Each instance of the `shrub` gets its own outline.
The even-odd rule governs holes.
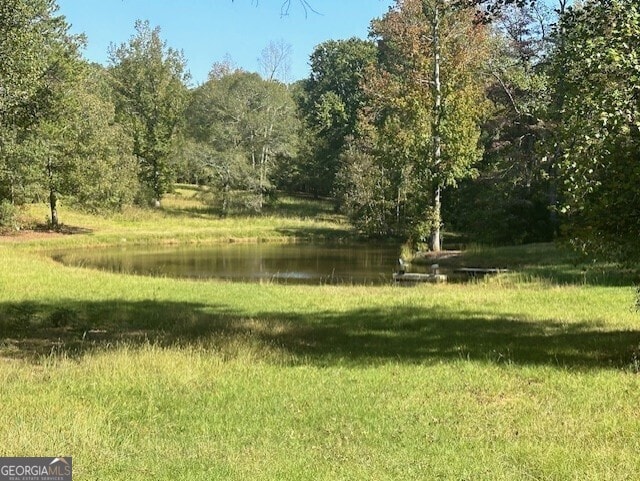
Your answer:
[[[18,208],[9,201],[5,199],[0,202],[0,230],[19,230],[18,214],[19,212]]]

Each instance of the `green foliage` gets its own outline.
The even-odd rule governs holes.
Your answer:
[[[210,154],[206,145],[191,138],[183,138],[177,147],[176,158],[176,172],[179,182],[188,184],[201,185],[209,183],[213,174],[210,164]]]
[[[640,231],[640,205],[638,198],[640,179],[640,101],[640,53],[637,40],[640,35],[640,6],[633,0],[606,0],[599,2],[590,2],[570,8],[559,26],[564,41],[555,54],[556,73],[562,81],[564,101],[558,138],[564,155],[560,167],[564,182],[564,201],[563,210],[567,217],[567,233],[577,246],[589,252],[621,259],[637,258],[640,254],[636,244]]]
[[[355,39],[323,42],[311,53],[311,77],[290,87],[236,69],[228,60],[213,67],[209,82],[193,90],[186,120],[187,80],[184,55],[168,47],[148,22],[138,22],[130,42],[111,48],[107,82],[101,68],[90,68],[79,59],[82,38],[71,35],[53,0],[7,0],[0,5],[0,197],[17,206],[33,200],[49,200],[53,216],[59,196],[91,211],[121,208],[135,199],[155,202],[171,188],[178,172],[181,180],[211,185],[210,194],[220,201],[223,211],[261,210],[276,189],[300,190],[319,195],[332,195],[361,232],[377,236],[403,236],[420,243],[446,219],[447,227],[463,230],[478,242],[519,243],[548,240],[560,233],[556,206],[563,207],[562,231],[583,251],[620,258],[637,257],[635,240],[640,230],[638,203],[640,132],[640,67],[636,41],[640,29],[637,3],[630,0],[590,0],[565,11],[550,43],[548,33],[553,20],[540,2],[496,8],[498,2],[471,2],[492,7],[493,27],[474,24],[474,11],[461,8],[463,2],[435,0],[400,0],[382,19],[372,22],[372,42]],[[439,194],[443,195],[444,215],[439,214]],[[188,138],[182,137],[184,123],[188,123]]]
[[[66,123],[72,127],[73,136],[66,151],[67,158],[73,160],[73,170],[68,180],[69,185],[65,193],[73,197],[79,205],[92,211],[117,210],[132,203],[138,188],[137,170],[138,166],[135,158],[132,154],[132,139],[127,135],[122,126],[115,122],[115,108],[109,97],[106,74],[101,68],[95,67],[90,69],[74,91],[74,103]]]
[[[68,113],[76,101],[73,92],[81,76],[82,66],[79,50],[83,39],[69,35],[65,19],[54,15],[58,7],[52,1],[19,2],[11,1],[2,5],[2,22],[8,28],[3,33],[1,43],[3,50],[10,46],[18,49],[7,53],[7,65],[14,66],[2,70],[8,85],[4,104],[7,109],[2,116],[4,127],[0,131],[9,133],[0,142],[8,147],[2,150],[9,154],[0,159],[3,165],[4,196],[8,193],[13,202],[24,202],[34,193],[47,194],[51,210],[51,224],[57,227],[57,195],[69,189],[70,179],[69,175],[73,167],[73,159],[66,155],[72,141],[75,125],[69,125]],[[24,79],[14,81],[19,73],[24,74],[27,83],[23,85]],[[6,7],[13,8],[11,12],[5,12]],[[25,30],[16,33],[15,27]]]
[[[350,148],[343,154],[341,167],[336,177],[336,190],[339,196],[341,204],[341,209],[348,217],[350,221],[359,232],[376,237],[383,237],[393,234],[392,227],[394,223],[390,217],[390,210],[387,200],[387,194],[390,184],[383,172],[372,157],[354,148]]]
[[[416,1],[400,2],[381,19],[372,23],[372,34],[378,41],[378,63],[367,71],[363,85],[367,103],[361,111],[357,146],[373,160],[386,185],[381,194],[385,197],[377,205],[388,210],[380,219],[385,219],[387,232],[416,238],[415,227],[428,224],[437,230],[440,226],[439,201],[435,192],[446,186],[454,187],[459,180],[473,174],[472,164],[480,157],[479,137],[480,133],[479,123],[485,109],[484,86],[482,64],[487,54],[487,34],[482,26],[474,26],[471,11],[450,9],[436,2]],[[439,42],[435,41],[435,23],[438,18]],[[437,76],[435,71],[436,56],[440,70]],[[442,85],[436,95],[433,84]],[[352,195],[342,189],[342,195]]]
[[[279,82],[263,80],[259,75],[241,71],[237,71],[213,78],[193,91],[188,113],[188,133],[198,145],[204,162],[210,170],[212,186],[222,194],[224,212],[229,208],[233,191],[242,190],[247,192],[245,206],[257,211],[262,209],[265,197],[272,189],[272,175],[278,163],[294,157],[296,153],[298,126],[294,103],[288,88]]]
[[[131,140],[115,121],[114,107],[109,98],[105,85],[104,72],[99,68],[77,63],[74,67],[73,76],[60,87],[61,93],[56,100],[56,107],[34,127],[25,141],[24,148],[28,151],[30,160],[38,165],[41,174],[36,180],[47,189],[52,211],[52,225],[56,225],[56,204],[58,195],[64,195],[84,208],[93,211],[121,209],[124,205],[130,204],[137,189],[137,164],[131,153]]]
[[[4,199],[0,201],[0,232],[5,229],[10,229],[14,230],[19,227],[18,222],[18,215],[19,211],[17,207],[8,200]]]
[[[0,198],[10,199],[14,203],[21,203],[40,198],[48,187],[43,166],[35,157],[35,153],[31,150],[34,131],[38,130],[44,122],[54,122],[65,96],[65,88],[74,77],[81,38],[70,36],[64,18],[56,15],[57,6],[53,0],[8,0],[0,3],[0,56],[3,60],[0,64],[0,151]]]
[[[548,117],[549,105],[552,101],[552,86],[544,67],[544,55],[551,46],[545,34],[554,18],[540,5],[519,8],[506,6],[494,26],[491,41],[491,54],[484,67],[488,74],[487,96],[491,103],[483,124],[482,142],[485,148],[482,160],[476,164],[476,175],[461,182],[459,188],[445,196],[444,209],[453,230],[465,233],[477,243],[518,244],[553,240],[557,225],[555,211],[557,195],[556,176],[552,154],[548,149],[554,128]]]
[[[112,83],[115,93],[117,120],[122,123],[133,140],[133,152],[139,163],[139,178],[144,190],[152,195],[149,200],[157,204],[161,198],[171,187],[175,179],[175,164],[171,162],[171,157],[175,150],[175,144],[183,121],[188,93],[185,85],[189,78],[186,68],[186,63],[182,53],[170,48],[161,40],[159,28],[151,29],[149,22],[136,21],[135,34],[130,41],[110,50],[110,70]]]
[[[81,38],[70,35],[63,17],[54,16],[57,8],[52,1],[10,2],[0,4],[0,22],[6,27],[0,31],[0,48],[6,55],[0,71],[3,81],[2,115],[0,119],[0,195],[17,204],[46,198],[50,205],[52,226],[58,225],[57,206],[59,195],[66,195],[89,209],[118,208],[130,202],[135,189],[135,165],[130,154],[130,142],[120,127],[114,124],[114,111],[103,73],[98,67],[91,68],[80,59]]]
[[[365,97],[361,87],[367,68],[375,62],[376,49],[373,42],[352,38],[347,40],[327,41],[317,46],[310,57],[311,74],[309,78],[301,82],[302,88],[297,100],[303,117],[306,130],[304,134],[306,138],[300,155],[304,164],[303,177],[300,182],[302,189],[318,195],[327,195],[333,193],[335,176],[339,168],[339,159],[346,146],[347,140],[357,135],[357,122],[359,111],[365,106]]]
[[[33,122],[37,116],[37,107],[47,104],[47,72],[51,64],[51,53],[65,42],[67,37],[64,18],[56,15],[57,7],[54,0],[3,0],[0,4],[0,56],[3,60],[0,64],[0,83],[2,87],[0,94],[0,117],[4,125],[13,124],[25,126]]]

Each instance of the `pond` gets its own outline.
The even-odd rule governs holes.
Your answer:
[[[72,250],[55,253],[54,259],[67,265],[95,268],[120,273],[167,277],[205,279],[212,278],[247,282],[273,282],[303,284],[384,284],[392,282],[392,274],[396,268],[400,250],[398,246],[363,244],[329,244],[307,243],[302,244],[256,243],[252,244],[232,243],[211,246],[147,247],[127,247]]]

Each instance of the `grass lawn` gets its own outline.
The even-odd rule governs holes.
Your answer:
[[[107,218],[91,217],[62,208],[61,217],[74,235],[33,234],[0,239],[0,456],[73,456],[75,480],[359,480],[531,480],[624,480],[640,478],[640,316],[635,307],[635,271],[618,272],[615,266],[584,263],[551,246],[468,252],[454,262],[504,262],[514,273],[468,284],[425,285],[412,288],[389,286],[302,286],[195,281],[130,276],[62,266],[46,256],[49,249],[123,243],[289,240],[301,237],[348,237],[348,226],[324,204],[283,199],[279,207],[267,216],[221,219],[202,205],[188,188],[169,199],[161,212],[131,211]],[[44,220],[45,210],[36,207],[29,215]]]

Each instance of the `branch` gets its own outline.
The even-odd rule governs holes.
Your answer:
[[[298,0],[303,9],[305,14],[305,18],[309,17],[308,16],[309,12],[312,12],[316,14],[321,15],[318,11],[314,9],[312,5],[310,0]],[[292,0],[283,0],[280,11],[281,17],[288,16],[291,8]],[[251,2],[257,6],[260,0],[253,0]],[[235,1],[231,0],[233,2]]]
[[[521,113],[518,107],[512,94],[505,84],[502,79],[496,72],[492,72],[492,74],[496,79],[499,83],[509,98],[512,105],[517,115],[520,117]]]
[[[320,15],[320,13],[314,9],[308,0],[297,0],[303,8],[305,15],[307,19],[309,11],[310,11],[316,14]],[[281,7],[281,16],[289,16],[289,11],[291,7],[292,0],[284,0],[284,1]]]

